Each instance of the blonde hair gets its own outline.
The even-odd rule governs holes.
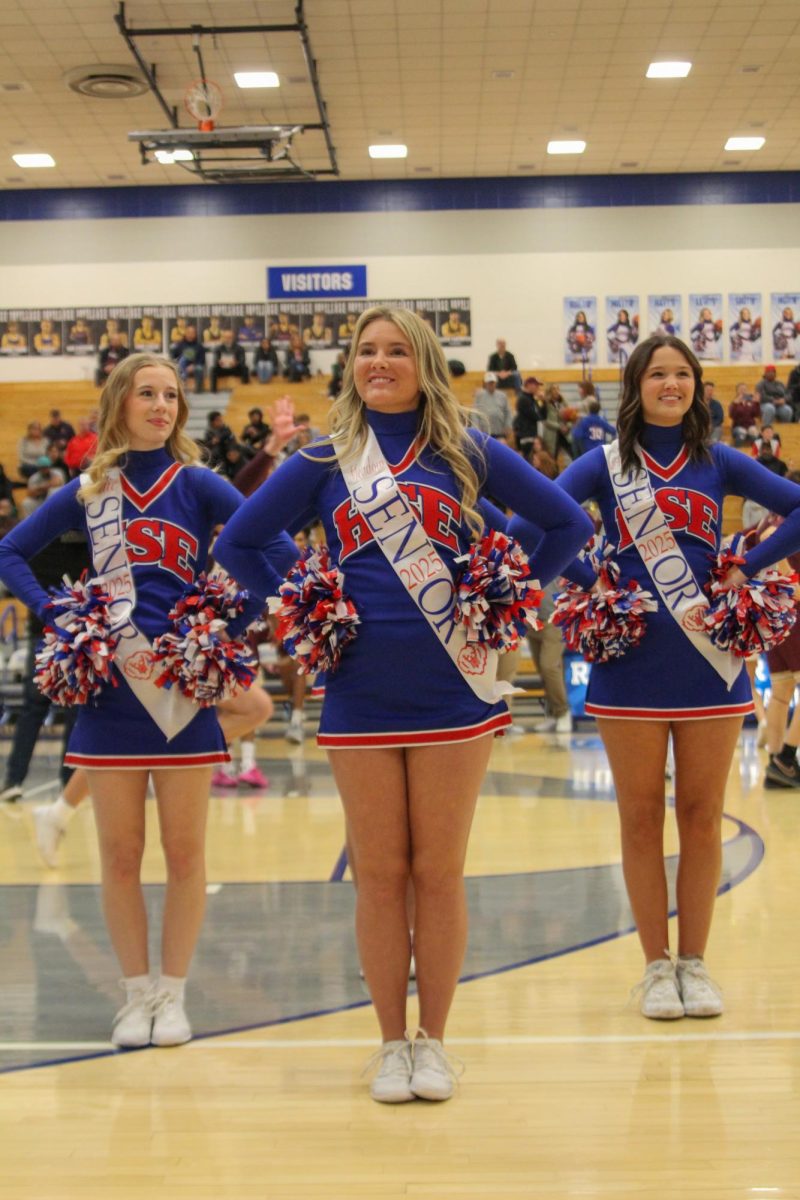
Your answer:
[[[101,492],[108,471],[119,464],[120,460],[130,449],[124,415],[124,404],[131,390],[137,372],[146,367],[169,368],[174,375],[178,397],[178,414],[176,422],[165,447],[175,460],[188,465],[199,465],[201,454],[199,447],[183,430],[188,417],[188,406],[183,386],[173,362],[161,356],[148,353],[135,353],[120,361],[111,372],[100,397],[98,441],[94,457],[87,471],[88,481],[78,490],[78,498],[84,502]]]
[[[408,310],[377,306],[362,313],[353,331],[352,346],[344,371],[342,389],[332,405],[330,416],[331,438],[335,438],[344,459],[359,452],[366,442],[368,429],[365,406],[355,387],[354,366],[360,341],[367,326],[378,320],[389,321],[406,337],[411,346],[420,389],[419,427],[416,460],[423,447],[428,446],[452,471],[459,487],[463,517],[476,537],[480,535],[484,522],[477,508],[480,482],[475,465],[483,461],[480,450],[467,433],[468,415],[450,388],[448,368],[442,348],[430,326],[416,314]]]

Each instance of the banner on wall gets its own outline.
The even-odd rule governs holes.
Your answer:
[[[279,267],[267,267],[267,296],[269,300],[282,299],[323,299],[338,298],[345,299],[367,297],[367,269],[365,264],[343,266]]]
[[[723,337],[723,299],[721,293],[690,293],[689,298],[689,326],[691,345],[697,357],[702,361],[718,362],[722,360]]]
[[[659,332],[681,336],[682,322],[682,297],[677,294],[660,294],[648,296],[648,334]]]
[[[796,360],[800,349],[800,293],[771,293],[770,322],[772,334],[772,348],[771,353],[776,359],[787,360]]]
[[[333,301],[326,304],[306,302],[279,303],[271,300],[267,304],[268,335],[279,347],[287,345],[294,336],[299,336],[308,348],[349,348],[357,321],[363,312],[374,306],[384,306],[407,309],[415,312],[430,325],[444,346],[471,346],[471,300],[464,298],[413,299],[387,299],[358,299],[345,302]]]
[[[639,337],[640,310],[638,296],[606,296],[606,311],[605,315],[607,355],[608,362],[624,366]]]
[[[728,327],[731,361],[735,363],[761,362],[762,358],[762,342],[761,338],[762,318],[762,293],[728,293]]]
[[[593,364],[597,362],[596,330],[597,326],[597,299],[593,296],[564,297],[563,315],[565,338],[565,363],[571,365],[576,363]]]

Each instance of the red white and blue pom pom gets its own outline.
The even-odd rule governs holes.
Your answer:
[[[34,679],[41,692],[59,706],[84,705],[96,696],[109,681],[116,687],[112,666],[119,635],[112,632],[109,608],[110,597],[100,585],[82,579],[73,584],[65,576],[62,591],[52,591],[50,604],[58,623],[45,626],[43,640],[36,654]]]
[[[280,589],[281,603],[277,611],[278,621],[276,633],[287,651],[296,661],[300,673],[331,672],[337,670],[343,649],[355,636],[360,619],[353,603],[343,592],[343,574],[331,561],[327,546],[309,547],[288,574]]]
[[[646,631],[646,614],[657,609],[656,599],[633,579],[621,585],[619,565],[609,557],[612,547],[607,542],[604,548],[600,545],[588,555],[595,569],[601,586],[597,591],[585,591],[580,585],[572,583],[554,597],[554,612],[550,619],[553,624],[560,627],[567,647],[592,662],[603,662],[620,657],[641,641]]]
[[[704,616],[705,627],[713,644],[718,648],[743,658],[772,649],[788,636],[796,620],[794,589],[798,579],[796,574],[783,575],[773,567],[761,572],[739,588],[721,590],[721,582],[731,567],[741,567],[745,559],[730,549],[723,549],[717,557],[711,571],[711,579],[706,589],[710,597],[710,604]]]
[[[250,647],[245,641],[223,637],[228,622],[242,612],[247,597],[230,578],[212,577],[201,574],[176,603],[169,615],[174,627],[154,640],[154,657],[163,669],[155,681],[157,686],[169,689],[176,683],[182,693],[204,708],[214,705],[250,687],[256,673],[256,660]]]
[[[535,612],[541,602],[543,594],[536,581],[531,579],[529,563],[519,543],[501,532],[492,530],[471,546],[468,554],[455,561],[465,563],[457,578],[455,601],[456,619],[466,628],[468,643],[482,643],[500,652],[517,649],[520,637],[530,629],[539,629],[543,627]]]

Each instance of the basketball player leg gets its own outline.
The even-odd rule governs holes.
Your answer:
[[[663,958],[668,945],[668,898],[663,852],[663,834],[665,814],[665,771],[669,733],[669,723],[649,720],[628,720],[601,717],[596,720],[614,778],[620,825],[623,874],[638,933],[647,964]]]

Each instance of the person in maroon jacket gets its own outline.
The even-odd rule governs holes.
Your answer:
[[[761,416],[761,410],[759,400],[747,391],[747,385],[739,382],[736,386],[736,394],[729,406],[728,412],[732,426],[733,444],[738,446],[752,444],[757,434]]]

